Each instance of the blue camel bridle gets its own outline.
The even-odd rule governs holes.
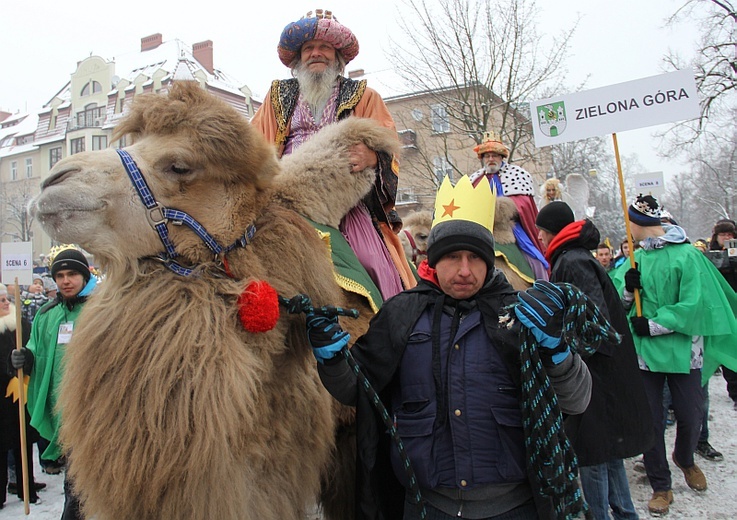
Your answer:
[[[170,222],[174,225],[186,225],[199,237],[213,254],[215,262],[225,263],[225,255],[237,247],[245,247],[250,244],[256,232],[256,227],[252,224],[248,226],[244,234],[236,239],[232,244],[226,247],[220,245],[197,220],[184,211],[165,207],[156,201],[142,173],[128,152],[121,149],[116,149],[118,154],[133,185],[142,203],[146,209],[146,217],[150,225],[157,233],[163,245],[165,250],[157,255],[150,257],[163,263],[168,268],[175,273],[182,276],[189,276],[194,272],[193,268],[183,266],[174,259],[179,256],[170,238],[167,224]],[[226,273],[228,272],[226,263]]]

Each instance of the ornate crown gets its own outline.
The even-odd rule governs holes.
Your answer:
[[[490,185],[486,175],[482,177],[478,185],[474,187],[468,176],[465,175],[453,186],[448,176],[445,177],[437,193],[436,198],[432,227],[439,223],[452,220],[464,220],[476,223],[488,229],[493,233],[493,228],[496,205],[496,189]]]
[[[308,18],[329,19],[333,19],[338,20],[333,17],[331,10],[316,9],[313,15],[313,11],[309,11],[303,18]]]
[[[65,250],[72,249],[76,250],[81,252],[79,248],[72,244],[61,244],[51,248],[47,256],[47,262],[50,267],[56,256],[61,252]]]
[[[501,136],[495,132],[493,131],[487,131],[483,133],[483,137],[482,142],[489,141],[494,141],[501,142]]]

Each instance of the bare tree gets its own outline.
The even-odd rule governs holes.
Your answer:
[[[687,0],[666,22],[671,25],[683,22],[697,25],[701,32],[701,37],[693,58],[687,59],[676,53],[669,53],[664,60],[668,68],[679,69],[690,67],[694,69],[697,86],[702,98],[700,117],[695,121],[682,122],[673,126],[669,140],[673,146],[678,147],[684,144],[691,144],[706,131],[707,127],[725,116],[725,109],[730,110],[735,100],[734,96],[737,85],[737,12],[731,0]]]
[[[33,196],[31,182],[28,180],[23,180],[12,183],[3,183],[0,195],[0,206],[3,211],[3,235],[9,236],[18,241],[24,242],[31,241],[33,235],[32,230],[33,218],[27,210],[28,204]]]
[[[396,72],[403,80],[407,89],[422,95],[430,116],[448,126],[447,132],[438,132],[434,144],[437,150],[430,154],[435,157],[442,152],[449,159],[459,147],[458,136],[466,139],[465,148],[470,143],[481,143],[485,131],[494,130],[510,149],[510,160],[543,162],[534,146],[527,102],[537,97],[543,92],[550,93],[559,85],[564,72],[563,65],[574,28],[560,30],[557,37],[544,42],[537,31],[536,5],[534,0],[507,2],[500,0],[448,0],[440,3],[427,0],[404,0],[400,14],[402,38],[394,42],[390,55]]]

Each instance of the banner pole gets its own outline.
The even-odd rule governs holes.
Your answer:
[[[18,482],[17,475],[16,476],[17,485],[21,485],[24,493],[24,507],[25,515],[30,515],[29,496],[30,488],[28,476],[28,468],[29,463],[27,455],[27,441],[25,403],[24,370],[21,368],[17,370],[18,383],[20,435],[21,453],[22,482]],[[15,293],[16,323],[16,349],[21,351],[22,345],[22,330],[20,288],[19,281],[16,276],[14,292]]]
[[[617,136],[616,133],[612,133],[613,142],[618,174],[618,179],[620,190],[621,200],[626,231],[626,237],[629,249],[629,257],[631,268],[636,268],[636,263],[634,257],[634,248],[631,231],[630,221],[628,217],[628,210],[625,186],[618,146]],[[642,311],[639,290],[635,289],[634,294],[637,316],[642,317]]]

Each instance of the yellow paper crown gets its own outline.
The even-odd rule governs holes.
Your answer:
[[[486,176],[482,177],[475,189],[469,177],[464,175],[453,187],[448,176],[445,177],[437,193],[432,227],[442,222],[454,220],[462,220],[474,222],[488,229],[493,233],[493,228],[496,204],[496,189],[491,187]]]

